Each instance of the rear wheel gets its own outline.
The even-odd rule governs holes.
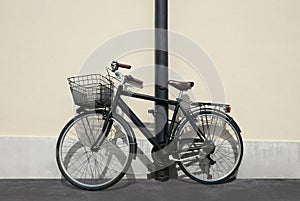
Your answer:
[[[127,125],[121,117],[117,115],[111,118],[112,126],[110,131],[98,150],[90,149],[101,132],[104,121],[104,112],[99,112],[89,112],[78,115],[67,124],[62,131],[57,142],[57,151],[56,153],[58,166],[63,176],[72,184],[82,189],[89,190],[102,190],[118,182],[124,175],[129,167],[132,160],[132,149],[130,145],[132,141]]]
[[[222,113],[211,111],[209,112],[205,112],[195,115],[195,122],[199,130],[204,134],[205,138],[204,142],[199,137],[196,132],[192,127],[188,120],[184,121],[178,131],[179,138],[178,143],[178,151],[179,149],[178,157],[182,161],[178,163],[180,167],[187,176],[196,181],[207,184],[211,184],[222,183],[227,181],[234,176],[238,169],[242,159],[243,151],[243,144],[239,129],[231,118]]]

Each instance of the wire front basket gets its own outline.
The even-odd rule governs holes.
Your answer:
[[[92,75],[87,75],[72,77],[68,78],[68,80],[75,105],[88,108],[98,108],[109,107],[111,103],[111,99],[113,94],[114,86],[112,80],[110,76],[105,77],[99,74],[90,74]]]

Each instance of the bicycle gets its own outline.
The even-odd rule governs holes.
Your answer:
[[[120,82],[118,87],[114,87],[114,80],[113,76],[92,75],[72,77],[68,79],[73,97],[76,105],[80,106],[76,112],[80,113],[68,122],[59,135],[56,148],[56,157],[58,166],[62,174],[70,183],[79,188],[87,190],[101,190],[109,187],[116,183],[123,177],[130,166],[132,160],[136,158],[137,142],[133,130],[129,124],[118,112],[117,107],[130,119],[153,146],[155,161],[162,164],[176,162],[185,174],[191,179],[204,184],[216,184],[225,182],[234,177],[238,170],[243,156],[243,143],[240,129],[235,121],[228,114],[231,110],[231,105],[199,102],[189,102],[188,107],[183,106],[185,102],[182,98],[183,92],[189,90],[194,86],[194,82],[182,82],[170,80],[169,85],[179,90],[179,96],[175,101],[129,91],[126,86],[143,87],[143,81],[134,78],[130,75],[123,75],[118,68],[130,69],[132,66],[114,61],[111,65],[111,70]],[[172,117],[169,121],[168,130],[164,144],[160,144],[150,131],[125,102],[122,98],[124,96],[171,105],[175,107]],[[156,116],[156,110],[148,111]],[[177,118],[180,110],[183,117]]]

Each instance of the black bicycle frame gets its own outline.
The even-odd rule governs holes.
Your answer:
[[[175,100],[171,100],[159,98],[143,94],[135,93],[128,91],[123,90],[123,86],[121,84],[117,90],[115,97],[111,105],[111,108],[104,123],[101,134],[100,134],[91,148],[96,149],[101,145],[106,136],[107,136],[112,125],[112,121],[111,118],[117,106],[119,106],[121,109],[132,121],[153,146],[158,150],[162,149],[164,146],[160,145],[157,140],[145,125],[120,97],[122,96],[126,96],[134,98],[157,102],[175,106],[175,108],[167,135],[168,136],[164,145],[167,145],[172,134],[173,129],[180,106],[180,99]],[[202,141],[204,141],[205,137],[203,133],[197,126],[194,122],[191,116],[183,108],[181,110],[192,126],[195,131],[197,131],[197,135],[199,136]]]
[[[120,85],[117,90],[115,98],[112,105],[111,111],[114,112],[115,109],[118,105],[121,109],[132,121],[139,129],[152,145],[158,150],[162,148],[164,146],[161,146],[153,135],[140,119],[137,116],[128,106],[122,99],[121,96],[126,96],[134,98],[157,102],[175,106],[174,112],[172,116],[171,122],[169,127],[165,144],[167,145],[169,143],[169,139],[172,134],[173,129],[175,124],[177,115],[180,107],[180,99],[175,100],[171,100],[159,98],[156,97],[143,94],[135,93],[128,91],[123,90],[123,86],[121,85]],[[197,132],[199,130],[193,121],[192,117],[184,110],[182,110],[183,113],[185,117],[189,120],[191,124]],[[200,130],[199,138],[203,139],[203,134]]]

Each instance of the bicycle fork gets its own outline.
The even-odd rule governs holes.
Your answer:
[[[91,147],[91,151],[93,151],[97,152],[107,136],[110,131],[112,127],[113,121],[111,118],[113,116],[113,112],[114,112],[120,97],[120,93],[122,90],[122,86],[119,86],[116,94],[116,98],[113,101],[111,105],[111,107],[107,115],[104,123],[103,126],[102,130],[101,130],[99,135],[95,141],[95,142]]]
[[[111,120],[112,112],[111,110],[106,117],[105,121],[104,122],[103,128],[101,129],[100,133],[95,141],[95,142],[91,147],[91,151],[96,152],[97,152],[107,136],[111,129],[113,122],[113,120]]]

